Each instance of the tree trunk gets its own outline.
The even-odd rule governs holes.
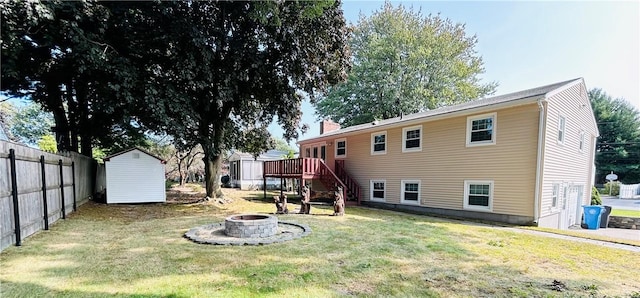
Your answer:
[[[55,129],[58,151],[68,151],[71,147],[69,135],[69,127],[68,122],[63,104],[60,90],[58,86],[55,82],[46,82],[47,96],[45,104],[49,110],[53,113],[56,126]]]
[[[222,196],[218,175],[222,159],[221,155],[211,155],[205,151],[205,156],[203,159],[205,171],[205,177],[206,193],[207,197],[214,198]]]

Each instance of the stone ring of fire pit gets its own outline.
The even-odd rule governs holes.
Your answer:
[[[226,218],[225,222],[215,223],[201,226],[191,229],[185,233],[185,237],[197,243],[221,245],[260,245],[283,242],[303,237],[311,233],[311,229],[305,225],[294,223],[278,221],[277,217],[269,215],[241,214],[243,215],[234,215]]]

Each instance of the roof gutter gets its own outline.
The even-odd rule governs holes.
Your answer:
[[[545,124],[545,111],[544,102],[546,101],[546,97],[542,97],[537,101],[539,108],[539,117],[538,138],[538,142],[536,168],[536,177],[534,195],[534,218],[533,222],[537,224],[539,220],[540,216],[541,190],[541,184],[543,173],[542,174],[543,160],[543,153],[545,130],[544,132]]]

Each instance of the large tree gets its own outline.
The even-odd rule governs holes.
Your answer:
[[[130,116],[127,89],[119,87],[134,82],[135,69],[110,44],[115,43],[113,27],[124,20],[115,18],[108,8],[95,1],[70,2],[54,1],[41,2],[25,1],[9,1],[0,3],[2,35],[2,92],[9,96],[29,98],[40,104],[54,115],[57,146],[61,151],[76,151],[91,157],[93,145],[98,144],[105,148],[121,149],[141,142],[142,136],[140,128]],[[120,3],[123,7],[132,4]]]
[[[597,181],[602,183],[605,182],[605,176],[612,171],[618,175],[619,181],[626,183],[636,183],[640,182],[640,112],[624,99],[620,98],[613,98],[600,89],[593,89],[589,91],[589,96],[600,134],[596,147],[596,173]]]
[[[145,71],[140,105],[142,123],[171,135],[179,150],[201,145],[204,155],[206,189],[207,197],[219,196],[219,181],[217,177],[223,151],[233,148],[255,154],[273,146],[267,126],[276,116],[286,139],[297,138],[300,129],[301,101],[305,95],[313,100],[330,86],[346,77],[349,55],[346,42],[347,30],[339,1],[192,2],[139,3],[137,9],[121,12],[128,15],[129,23],[121,25],[122,35],[129,37],[118,44],[137,66]]]
[[[467,36],[464,24],[454,24],[451,20],[432,15],[426,16],[400,5],[396,7],[387,2],[380,10],[375,12],[369,17],[361,16],[353,31],[350,42],[352,52],[353,66],[347,81],[332,88],[327,96],[317,102],[316,109],[320,118],[330,118],[344,126],[348,126],[400,116],[476,99],[494,93],[496,83],[481,84],[478,76],[484,72],[482,58],[475,52],[476,36]]]

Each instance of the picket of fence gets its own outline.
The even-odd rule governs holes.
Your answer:
[[[97,164],[95,160],[76,153],[52,154],[11,142],[0,141],[0,251],[13,244],[20,246],[23,239],[39,231],[48,229],[50,225],[76,210],[78,206],[84,204],[94,193],[96,185],[96,172]]]
[[[632,199],[640,197],[640,184],[636,184],[628,185],[620,184],[619,194],[619,198],[624,199]]]

